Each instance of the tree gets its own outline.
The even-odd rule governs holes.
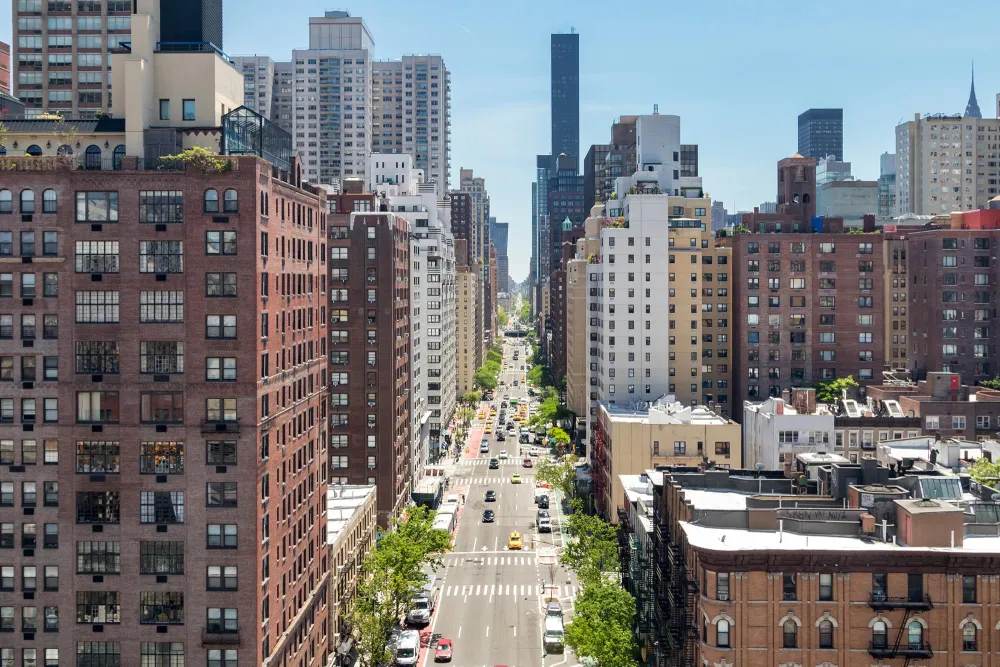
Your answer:
[[[536,465],[535,476],[536,481],[547,483],[551,488],[559,490],[568,498],[573,496],[576,486],[576,466],[568,458],[560,461],[542,460]]]
[[[1000,390],[1000,375],[996,375],[993,379],[983,380],[979,381],[979,385],[987,388],[996,390]]]
[[[499,385],[495,375],[484,367],[482,367],[473,375],[473,384],[482,390],[493,390]]]
[[[522,325],[523,325],[529,322],[531,318],[531,306],[529,301],[525,300],[522,303],[521,308],[519,314],[519,318]]]
[[[562,453],[571,440],[567,432],[561,428],[557,427],[548,428],[547,436],[552,443],[559,449],[560,453]]]
[[[486,358],[488,362],[490,361],[494,362],[498,364],[502,364],[503,356],[502,358],[502,353],[498,352],[494,349],[490,349],[487,353]]]
[[[506,311],[503,307],[500,307],[497,312],[497,322],[500,327],[506,327],[509,321],[509,317]]]
[[[841,378],[837,378],[827,381],[821,381],[814,384],[816,391],[816,401],[820,403],[834,403],[842,399],[844,389],[850,397],[859,385],[854,379],[852,375]]]
[[[565,630],[565,642],[579,658],[592,658],[601,667],[635,667],[635,639],[632,631],[636,610],[635,599],[614,581],[601,580],[585,585],[574,602],[574,615]]]
[[[563,563],[576,572],[584,585],[605,579],[605,573],[616,573],[620,571],[620,561],[617,542],[617,528],[595,515],[589,515],[584,512],[582,500],[575,498],[570,502],[573,510],[566,523],[567,532],[572,539],[567,542],[560,559]]]
[[[1000,476],[1000,463],[993,463],[984,457],[976,460],[972,467],[969,469],[969,473],[973,480],[977,482],[991,487],[995,487]]]
[[[534,365],[528,372],[526,376],[529,383],[535,386],[540,386],[543,381],[543,367],[540,365]]]
[[[482,394],[479,392],[471,391],[464,394],[460,399],[461,403],[471,406],[477,405],[482,399]]]

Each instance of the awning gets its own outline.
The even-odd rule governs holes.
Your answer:
[[[353,637],[348,637],[340,644],[337,650],[337,655],[348,655],[351,651],[353,647]]]

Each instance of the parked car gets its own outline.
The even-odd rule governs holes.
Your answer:
[[[539,533],[552,533],[552,528],[551,519],[547,517],[539,518],[537,527]]]

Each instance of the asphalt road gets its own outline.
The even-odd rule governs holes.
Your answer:
[[[460,667],[504,665],[511,667],[551,667],[576,663],[570,653],[545,656],[542,644],[543,599],[553,595],[561,599],[567,621],[571,614],[575,580],[556,562],[562,543],[560,510],[556,501],[550,505],[555,530],[548,534],[537,534],[533,468],[521,467],[530,445],[518,445],[516,436],[497,443],[494,433],[489,435],[491,454],[478,454],[481,428],[474,428],[470,434],[469,452],[461,460],[458,475],[451,481],[454,489],[463,489],[467,500],[460,519],[453,551],[444,558],[445,567],[437,573],[441,594],[431,630],[434,637],[454,640],[454,657],[451,664]],[[497,388],[496,402],[506,393],[512,398],[526,397],[526,388],[519,380],[527,374],[519,366],[528,364],[523,339],[515,339],[520,350],[520,360],[512,362],[514,343],[506,343],[504,358],[513,366],[500,374],[507,386]],[[508,535],[515,530],[523,535],[523,550],[508,550]],[[505,448],[509,455],[497,471],[489,469],[488,460]],[[482,523],[483,510],[489,508],[497,512],[494,523]],[[485,502],[486,490],[496,491],[496,502]],[[512,473],[521,473],[522,484],[511,483]],[[433,651],[427,651],[426,663],[433,662]],[[515,378],[520,382],[517,388],[510,386]]]

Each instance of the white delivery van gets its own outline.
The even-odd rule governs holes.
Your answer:
[[[546,616],[544,620],[543,645],[546,651],[550,653],[560,653],[563,651],[564,633],[562,618],[554,616]]]
[[[397,666],[404,667],[411,667],[417,664],[419,653],[420,640],[418,631],[413,630],[409,630],[401,633],[396,644],[395,655],[395,660]]]

